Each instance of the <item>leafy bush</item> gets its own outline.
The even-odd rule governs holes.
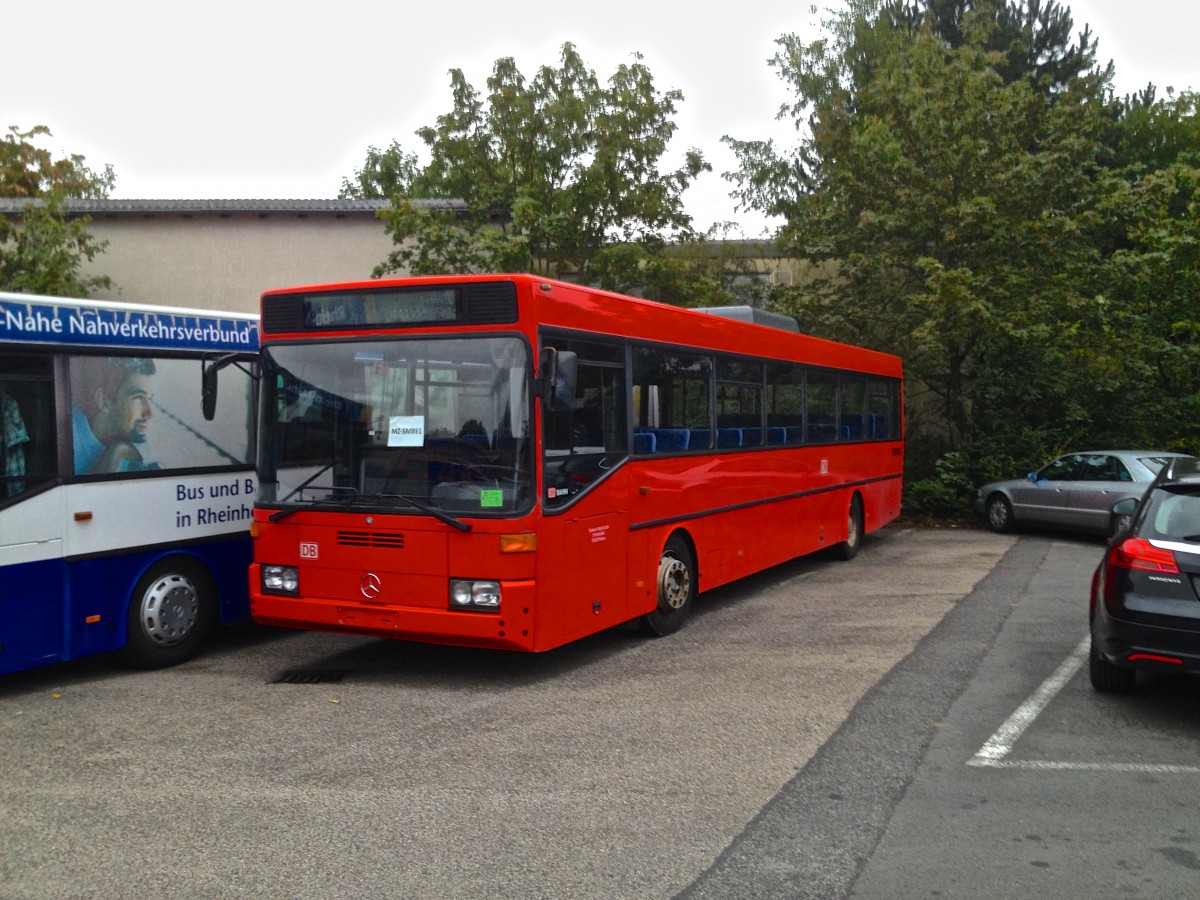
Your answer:
[[[935,464],[933,476],[914,481],[905,486],[904,509],[906,515],[918,517],[924,516],[954,519],[964,519],[970,516],[972,499],[977,485],[969,473],[966,457],[962,453],[951,452],[942,456]]]

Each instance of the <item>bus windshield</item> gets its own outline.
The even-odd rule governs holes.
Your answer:
[[[388,339],[272,344],[262,352],[263,394],[259,501],[279,508],[362,506],[403,513],[436,511],[456,515],[502,515],[528,511],[534,497],[530,350],[525,339],[510,335],[483,335],[475,337]]]

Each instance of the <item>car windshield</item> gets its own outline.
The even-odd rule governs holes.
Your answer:
[[[467,338],[384,340],[268,345],[262,352],[263,401],[260,440],[260,502],[283,507],[322,506],[369,506],[391,511],[437,511],[453,514],[506,514],[529,508],[533,496],[529,346],[519,337],[505,335]]]

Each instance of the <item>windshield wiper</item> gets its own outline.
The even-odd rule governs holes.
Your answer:
[[[379,493],[363,494],[353,487],[328,486],[321,489],[333,492],[345,492],[342,496],[327,497],[322,501],[313,502],[319,503],[345,505],[372,504],[382,500],[400,500],[465,533],[473,529],[471,525],[423,501],[408,495]],[[326,466],[289,493],[281,502],[285,502],[302,491],[318,477],[333,466],[331,464]],[[302,507],[293,507],[271,513],[268,521],[275,522],[290,516],[299,511]]]
[[[286,502],[304,490],[318,477],[332,467],[334,463],[330,463],[315,473],[294,489],[285,497],[280,502]],[[293,507],[291,508],[277,511],[271,514],[268,518],[269,521],[274,522],[279,521],[299,511],[300,507]]]
[[[279,502],[286,502],[301,492],[320,476],[332,468],[334,464],[331,462],[320,469],[294,489]]]
[[[454,527],[461,531],[467,532],[473,529],[471,525],[441,510],[411,496],[396,494],[375,494],[369,496],[390,499],[400,499],[429,514],[441,521]]]
[[[348,492],[343,496],[326,498],[322,503],[342,505],[377,505],[384,500],[401,500],[449,525],[465,532],[472,529],[471,525],[451,515],[412,496],[377,492],[364,494],[351,487],[334,487],[329,490]]]

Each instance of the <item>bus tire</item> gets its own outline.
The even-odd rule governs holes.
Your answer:
[[[690,614],[696,593],[697,577],[695,559],[688,542],[677,533],[668,540],[662,552],[656,576],[657,607],[654,611],[642,617],[639,623],[640,630],[646,634],[657,637],[665,636],[678,631]]]
[[[862,501],[859,495],[855,494],[851,502],[847,522],[847,537],[845,541],[837,545],[835,549],[836,556],[842,560],[849,561],[856,557],[861,546],[863,535],[863,523],[864,519]]]
[[[191,658],[197,651],[209,632],[216,617],[216,590],[208,573],[201,565],[185,557],[176,556],[162,559],[149,569],[138,582],[130,599],[127,621],[127,642],[121,653],[122,660],[131,667],[150,670],[172,666]]]

